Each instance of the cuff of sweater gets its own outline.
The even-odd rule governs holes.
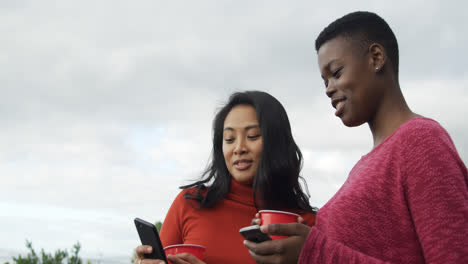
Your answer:
[[[312,263],[314,262],[309,262],[314,259],[314,254],[316,257],[319,253],[313,251],[318,251],[322,250],[326,241],[326,237],[315,227],[312,227],[309,233],[305,243],[303,247],[302,248],[299,260],[298,264],[299,263]]]

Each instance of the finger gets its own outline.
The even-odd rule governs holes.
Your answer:
[[[261,220],[258,218],[254,218],[253,220],[252,218],[251,225],[260,225],[261,224]]]
[[[304,218],[303,219],[300,215],[297,220],[298,223],[305,224],[306,226],[307,223]]]
[[[308,234],[311,228],[306,225],[298,223],[288,223],[286,224],[273,224],[261,226],[260,229],[262,232],[270,235],[289,236],[300,235],[302,236]]]
[[[164,264],[166,263],[162,260],[156,259],[141,259],[141,263],[138,258],[135,262],[135,264]]]
[[[260,225],[261,223],[259,212],[258,214],[257,212],[251,222],[251,225]]]
[[[175,255],[168,255],[167,258],[167,260],[171,262],[173,264],[190,264],[190,263],[186,261]]]
[[[195,256],[189,253],[181,253],[174,255],[174,256],[188,263],[193,264],[205,264],[204,262],[199,259]]]
[[[258,263],[267,264],[272,264],[283,263],[279,260],[277,255],[267,255],[269,256],[258,255],[253,252],[249,250],[249,253],[254,260]]]
[[[152,247],[150,246],[145,245],[141,245],[136,248],[137,257],[140,258],[144,259],[142,258],[144,258],[144,254],[147,254],[152,252]]]
[[[277,254],[282,252],[284,247],[282,245],[284,241],[278,240],[270,241],[266,241],[261,243],[257,243],[246,240],[244,240],[244,245],[251,251],[257,255],[270,255]]]

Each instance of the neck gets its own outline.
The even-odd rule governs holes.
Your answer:
[[[389,87],[387,94],[384,95],[385,100],[381,103],[375,115],[368,123],[373,136],[373,148],[377,147],[377,146],[389,136],[404,123],[410,119],[419,115],[412,112],[408,106],[397,82],[393,87]]]

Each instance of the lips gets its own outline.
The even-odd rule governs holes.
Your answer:
[[[336,109],[335,115],[337,116],[340,116],[342,114],[344,107],[346,98],[344,97],[340,97],[338,98],[333,98],[331,104],[332,102],[332,106]]]
[[[244,159],[239,159],[241,160],[237,160],[233,163],[233,167],[239,170],[246,170],[250,168],[253,162],[252,160]]]
[[[332,98],[332,102],[331,100],[332,105],[335,109],[337,108],[337,104],[347,99],[344,97],[338,97],[336,98]]]

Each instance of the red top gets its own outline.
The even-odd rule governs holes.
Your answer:
[[[204,261],[209,264],[224,264],[255,263],[243,243],[244,238],[239,233],[240,228],[250,225],[252,219],[257,211],[254,205],[253,198],[253,191],[251,187],[239,184],[232,179],[230,190],[226,198],[213,208],[196,209],[191,206],[197,204],[183,198],[183,194],[188,190],[184,190],[177,196],[167,214],[160,233],[162,244],[166,246],[174,244],[196,244],[205,246],[206,250],[204,256]],[[315,215],[311,213],[302,214],[296,211],[291,211],[299,214],[312,226],[315,222]]]
[[[405,123],[383,142],[360,160],[351,171],[348,178],[341,188],[327,204],[318,211],[317,225],[313,227],[303,248],[299,263],[468,263],[468,182],[467,169],[461,160],[449,135],[435,120],[420,117],[412,119]]]

